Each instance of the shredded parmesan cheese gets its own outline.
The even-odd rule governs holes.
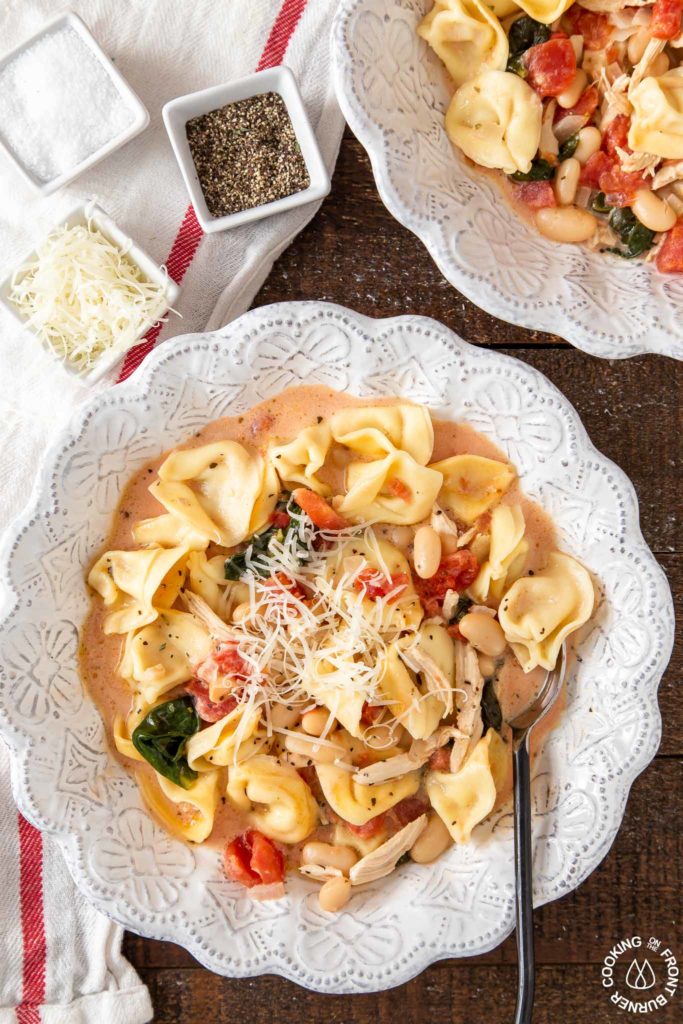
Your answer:
[[[52,231],[37,248],[35,259],[19,268],[12,277],[10,299],[24,317],[26,322],[57,355],[76,372],[88,374],[104,354],[126,351],[163,313],[167,306],[164,286],[145,279],[141,270],[123,250],[110,241],[90,222],[69,227],[63,225]]]

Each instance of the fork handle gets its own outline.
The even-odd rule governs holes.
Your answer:
[[[517,1001],[514,1020],[515,1024],[531,1024],[535,985],[535,973],[533,919],[533,891],[531,823],[530,766],[528,734],[515,747],[513,757],[514,783],[514,841],[516,892],[516,925],[518,960],[518,980]]]

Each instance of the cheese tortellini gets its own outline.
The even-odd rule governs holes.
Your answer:
[[[170,832],[194,843],[200,843],[207,839],[212,830],[219,797],[219,771],[201,773],[188,789],[182,788],[155,772],[151,774],[141,770],[137,772],[137,780],[143,799],[152,812]]]
[[[516,0],[516,6],[520,8],[535,20],[543,24],[550,25],[562,16],[567,9],[576,1],[574,0]]]
[[[431,804],[446,826],[455,843],[467,843],[470,839],[473,828],[487,817],[494,808],[498,791],[502,790],[509,774],[510,750],[495,730],[489,729],[484,737],[480,739],[457,772],[451,773],[437,771],[429,773],[426,780],[426,788]]]
[[[198,534],[202,534],[215,543],[228,547],[234,546],[265,525],[276,504],[279,493],[279,482],[273,465],[258,454],[251,454],[242,445],[232,441],[220,441],[208,445],[171,452],[158,469],[158,480],[149,487],[150,492],[175,518]]]
[[[247,819],[266,836],[280,842],[294,844],[302,841],[313,831],[318,819],[318,807],[309,787],[294,767],[270,755],[259,754],[240,764],[229,768],[227,795],[232,804],[246,815]]]
[[[204,551],[208,545],[210,538],[168,513],[139,521],[133,526],[132,535],[136,543],[143,546],[182,547],[192,551]]]
[[[189,738],[187,745],[187,758],[190,769],[201,772],[243,761],[252,756],[262,748],[267,741],[265,731],[262,727],[260,710],[238,705],[235,709],[211,725]]]
[[[155,621],[139,630],[128,634],[119,669],[121,676],[130,682],[133,690],[140,692],[147,703],[152,703],[179,684],[192,678],[195,667],[208,654],[211,644],[207,629],[190,614],[174,609],[161,611]]]
[[[435,0],[434,6],[418,27],[418,34],[423,37],[443,62],[457,88],[468,81],[484,67],[503,71],[506,65],[509,49],[507,37],[498,19],[489,6],[481,0]]]
[[[431,457],[434,441],[434,429],[428,410],[423,406],[404,404],[343,409],[331,416],[330,425],[333,438],[339,444],[371,459],[380,459],[398,449],[407,452],[419,464],[425,466]]]
[[[360,462],[349,464],[347,471],[347,492],[339,506],[340,513],[354,521],[378,520],[389,524],[404,525],[417,523],[429,515],[442,484],[442,476],[432,468],[419,465],[407,452],[397,450],[383,458],[370,462]]]
[[[400,643],[391,644],[387,650],[379,683],[380,692],[392,714],[403,726],[414,739],[426,739],[432,734],[452,703],[452,688],[454,684],[455,654],[453,643],[444,626],[431,622],[420,627],[415,645],[417,652],[426,656],[425,665],[433,671],[428,681],[425,667],[420,671],[411,671],[402,657],[402,647]],[[403,646],[405,659],[410,662],[410,650],[406,651],[404,642]],[[418,660],[414,662],[416,668],[421,664]]]
[[[152,622],[157,618],[160,609],[170,608],[175,601],[185,580],[186,563],[188,551],[184,546],[167,549],[156,547],[142,550],[130,551],[113,550],[106,552],[97,561],[88,575],[88,585],[102,597],[105,607],[110,609],[105,618],[103,627],[105,633],[124,633]]]
[[[484,167],[502,169],[505,173],[528,172],[538,149],[541,135],[542,107],[540,97],[525,81],[514,73],[500,70],[485,70],[459,88],[453,98],[446,114],[446,130],[450,139],[467,157]]]
[[[594,607],[594,589],[589,573],[579,562],[564,553],[554,552],[549,555],[547,566],[532,576],[519,578],[504,595],[499,610],[499,621],[525,673],[539,666],[549,670],[554,668],[562,642],[589,619]]]
[[[645,78],[628,93],[633,110],[627,144],[634,150],[642,151],[671,159],[683,160],[683,66],[668,71],[659,76],[650,76]]]
[[[379,815],[389,810],[405,798],[415,795],[420,785],[420,771],[411,772],[389,782],[367,785],[355,782],[348,770],[333,765],[317,764],[316,770],[322,791],[331,808],[345,821],[357,826],[363,825]]]
[[[319,479],[316,474],[323,466],[331,444],[332,438],[330,424],[324,422],[304,429],[288,444],[272,446],[269,451],[269,457],[283,483],[303,485],[321,495],[328,495],[331,491],[330,487]]]
[[[510,465],[487,458],[468,454],[460,454],[432,464],[431,468],[442,474],[443,485],[439,498],[440,503],[452,511],[457,518],[468,524],[472,523],[498,501],[508,489],[515,478],[515,471]]]
[[[525,524],[522,508],[518,505],[500,505],[493,509],[491,518],[489,551],[487,559],[481,566],[478,576],[468,590],[469,597],[483,605],[490,597],[499,602],[505,588],[521,575],[529,548],[528,542],[525,538]]]

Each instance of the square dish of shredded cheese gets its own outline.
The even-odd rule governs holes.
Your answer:
[[[81,223],[67,223],[57,226],[43,239],[29,259],[13,273],[5,297],[18,313],[23,324],[33,330],[48,348],[56,354],[68,371],[84,377],[95,377],[138,341],[148,328],[159,319],[169,306],[175,289],[164,270],[157,272],[158,280],[153,281],[132,256],[130,243],[125,247],[106,237],[96,219],[87,214]]]

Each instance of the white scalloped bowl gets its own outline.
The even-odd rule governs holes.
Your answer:
[[[679,324],[683,307],[683,275],[662,275],[649,264],[590,252],[580,246],[551,243],[525,224],[503,198],[499,186],[466,162],[450,143],[443,124],[449,98],[444,67],[425,42],[416,35],[416,27],[433,0],[341,0],[332,30],[333,65],[338,99],[348,123],[369,154],[379,194],[394,217],[419,237],[449,283],[488,313],[522,327],[559,334],[578,348],[598,357],[621,358],[651,352],[683,359],[683,333]]]
[[[78,887],[96,907],[138,934],[180,943],[210,969],[233,977],[275,972],[315,990],[352,993],[377,990],[402,983],[437,959],[486,951],[507,937],[514,921],[511,812],[505,807],[475,832],[474,840],[428,867],[406,864],[395,875],[358,893],[336,918],[320,912],[312,883],[292,876],[285,899],[268,903],[252,902],[244,889],[223,877],[217,850],[186,846],[165,834],[142,809],[135,783],[107,752],[100,716],[83,691],[76,663],[79,628],[89,607],[83,570],[104,541],[123,484],[147,459],[182,441],[213,418],[239,412],[289,386],[315,382],[365,396],[401,394],[430,406],[438,415],[464,419],[500,445],[519,470],[525,491],[544,505],[559,526],[563,546],[581,558],[600,582],[603,597],[569,686],[567,713],[534,767],[535,900],[540,905],[576,887],[604,857],[619,829],[630,784],[655,754],[661,733],[656,690],[669,656],[673,633],[671,597],[666,580],[640,535],[635,494],[624,474],[594,449],[571,406],[541,374],[512,358],[470,346],[435,321],[410,316],[374,321],[337,306],[319,303],[286,303],[253,311],[216,333],[183,337],[159,347],[128,382],[95,396],[51,447],[41,471],[34,506],[17,525],[0,561],[10,609],[1,627],[0,732],[12,751],[14,791],[21,810],[35,825],[55,835]]]

